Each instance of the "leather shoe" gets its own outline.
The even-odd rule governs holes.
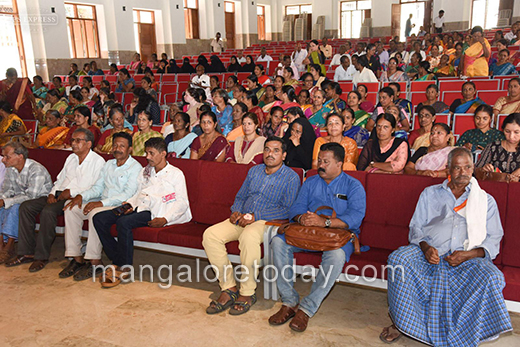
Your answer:
[[[270,325],[279,326],[277,325],[282,325],[289,321],[291,318],[295,316],[296,312],[296,308],[292,308],[288,306],[284,305],[283,304],[279,311],[270,317],[268,321]]]
[[[289,326],[294,331],[298,332],[302,332],[306,330],[308,324],[309,316],[301,310],[299,309],[296,313]]]
[[[33,272],[31,273],[37,272],[41,270],[47,265],[48,261],[49,260],[34,260],[30,267],[29,268],[29,272]]]
[[[72,259],[66,267],[59,273],[59,277],[62,278],[67,278],[72,276],[76,274],[81,268],[85,263],[80,263],[78,262],[74,259]]]

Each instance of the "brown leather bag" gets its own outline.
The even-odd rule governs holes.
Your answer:
[[[482,168],[479,168],[475,169],[475,176],[477,180],[486,181],[490,181],[505,182],[510,183],[511,181],[511,175],[505,173],[495,172],[484,171]]]
[[[360,247],[359,240],[355,234],[346,229],[317,227],[310,227],[304,226],[298,223],[287,223],[280,226],[278,230],[278,234],[285,234],[286,242],[290,245],[304,249],[314,251],[327,251],[339,249],[349,242],[354,242],[354,254],[360,254]],[[326,206],[322,206],[315,210],[315,213],[325,209],[333,211],[331,218],[336,218],[336,212],[330,207]]]

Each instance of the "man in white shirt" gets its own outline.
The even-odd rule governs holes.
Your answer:
[[[426,54],[422,49],[421,50],[422,46],[420,41],[416,41],[413,43],[413,47],[414,51],[410,52],[410,53],[408,56],[408,60],[404,62],[407,64],[410,64],[411,62],[411,58],[414,53],[417,53],[421,55],[422,61],[426,60]]]
[[[357,71],[354,65],[350,64],[350,60],[348,56],[346,55],[345,55],[340,58],[341,65],[336,68],[334,76],[334,80],[335,82],[346,81],[352,81],[354,75]]]
[[[405,45],[403,42],[399,42],[397,45],[397,51],[393,53],[390,57],[394,57],[397,52],[399,52],[400,53],[402,57],[402,61],[406,63],[408,60],[409,62],[409,52],[405,50]]]
[[[292,52],[291,58],[294,63],[296,66],[299,72],[301,72],[305,71],[305,64],[303,64],[303,60],[307,57],[308,53],[306,49],[302,49],[301,44],[302,43],[298,43],[297,42],[295,51]]]
[[[99,155],[91,150],[94,143],[94,136],[89,129],[79,128],[74,131],[71,140],[72,154],[67,157],[63,168],[58,175],[49,195],[24,202],[20,205],[19,214],[19,232],[18,253],[21,263],[33,261],[29,269],[30,272],[37,272],[44,268],[48,262],[51,248],[56,232],[57,217],[63,214],[63,209],[66,201],[91,188],[97,180],[105,163],[104,159]],[[39,233],[35,233],[36,216],[40,214],[40,224]]]
[[[365,44],[362,42],[358,42],[356,45],[356,52],[352,54],[357,56],[359,56],[358,57],[366,54],[365,49]]]
[[[217,31],[216,36],[210,43],[211,51],[216,53],[220,53],[224,52],[224,44],[221,38],[221,35],[219,31],[218,33]]]
[[[444,10],[440,10],[439,13],[438,17],[434,18],[434,29],[436,33],[442,33],[443,31],[445,18],[444,15]]]
[[[191,83],[191,87],[194,88],[199,88],[204,90],[206,95],[207,100],[211,100],[210,82],[210,78],[206,73],[205,75],[205,70],[204,66],[199,64],[196,68],[196,75],[192,78]]]
[[[505,34],[504,37],[508,42],[510,42],[515,39],[517,38],[518,32],[520,25],[520,21],[516,21],[511,27],[511,31]]]
[[[332,57],[333,49],[332,51],[332,47],[329,43],[328,45],[328,40],[325,36],[322,40],[322,45],[320,45],[320,49],[323,53],[325,57],[327,59]]]
[[[268,62],[273,60],[273,58],[267,54],[266,49],[267,48],[263,47],[261,49],[261,54],[258,56],[256,61],[259,62]]]
[[[136,194],[137,188],[137,178],[143,166],[136,160],[130,156],[132,149],[132,136],[125,132],[120,132],[113,135],[112,155],[116,158],[106,162],[96,183],[89,189],[73,198],[65,207],[65,257],[73,258],[70,263],[60,274],[60,278],[66,278],[72,276],[78,281],[92,278],[95,273],[94,269],[96,265],[101,265],[102,246],[92,220],[93,216],[100,212],[113,209]],[[82,250],[82,228],[85,220],[89,220],[88,238],[84,257]],[[110,112],[110,119],[118,110],[113,108]]]
[[[281,62],[280,62],[278,66],[275,70],[276,75],[283,76],[284,68],[289,67],[293,70],[293,79],[298,80],[300,76],[298,69],[294,62],[293,62],[289,56],[285,55],[284,55]]]
[[[386,68],[388,66],[389,56],[388,52],[385,50],[383,45],[381,41],[378,41],[376,44],[376,50],[379,57],[380,63],[380,64]]]
[[[331,61],[330,65],[333,66],[340,65],[341,63],[340,59],[342,58],[340,57],[346,56],[350,59],[351,58],[349,54],[347,52],[347,46],[345,45],[340,45],[339,50],[338,48],[338,53],[334,55]]]
[[[145,142],[146,157],[149,165],[142,169],[137,178],[138,186],[136,194],[121,205],[122,211],[119,215],[111,211],[100,212],[93,217],[93,222],[106,255],[112,260],[113,266],[107,268],[101,282],[102,287],[107,288],[113,287],[121,283],[124,271],[133,264],[133,229],[141,227],[159,228],[169,225],[186,223],[190,221],[192,217],[189,203],[185,178],[183,172],[166,161],[167,149],[164,138],[151,138]],[[112,237],[110,230],[114,224],[117,228],[117,241]]]
[[[369,67],[368,62],[366,55],[358,57],[355,66],[357,71],[353,76],[353,83],[356,87],[360,83],[375,83],[379,82],[379,81],[373,72]]]
[[[70,75],[69,78],[69,85],[65,87],[65,94],[67,97],[69,96],[71,91],[76,90],[80,91],[81,90],[81,86],[78,84],[78,80],[76,75]]]
[[[238,50],[237,57],[237,61],[239,64],[243,64],[246,63],[246,59],[243,55],[243,51],[241,49],[239,52]]]

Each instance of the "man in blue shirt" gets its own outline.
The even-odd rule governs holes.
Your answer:
[[[257,285],[256,280],[261,259],[261,245],[263,241],[264,228],[266,221],[288,219],[290,208],[296,198],[301,184],[298,175],[283,163],[286,156],[286,144],[279,137],[270,137],[265,141],[263,154],[264,164],[254,166],[250,169],[246,178],[235,198],[230,218],[207,229],[203,237],[203,245],[209,260],[216,270],[222,293],[217,301],[212,301],[206,311],[209,315],[219,313],[233,306],[229,314],[236,315],[245,314],[256,301],[255,289]],[[242,275],[240,282],[240,291],[238,291],[226,249],[226,243],[235,240],[239,241],[241,263],[247,270]]]
[[[303,185],[296,201],[290,209],[289,218],[304,226],[313,227],[324,227],[348,229],[357,235],[366,211],[366,194],[361,182],[342,172],[345,150],[340,144],[331,142],[321,146],[318,158],[318,175],[308,178]],[[298,332],[302,332],[306,329],[309,318],[313,316],[334,285],[335,281],[342,272],[345,262],[349,261],[354,249],[352,242],[348,242],[344,247],[335,250],[323,252],[321,268],[309,295],[300,301],[299,295],[293,286],[293,282],[286,280],[293,278],[293,253],[307,251],[287,244],[283,234],[272,239],[273,259],[278,275],[276,281],[283,305],[279,311],[269,318],[269,324],[274,325],[280,325],[285,323],[294,316],[289,327]],[[336,213],[336,218],[331,218],[314,213],[320,206],[328,206],[333,208]]]
[[[128,133],[120,132],[113,135],[113,141],[112,152],[115,158],[106,162],[96,183],[89,189],[77,195],[64,207],[65,227],[65,256],[73,258],[65,269],[59,273],[60,278],[66,278],[74,275],[74,280],[84,280],[93,277],[93,268],[97,265],[101,265],[102,246],[92,220],[93,216],[99,212],[113,209],[129,199],[136,193],[138,184],[136,178],[143,167],[130,154],[132,150],[132,137]],[[83,223],[85,219],[89,221],[89,230],[85,255],[83,257],[81,240]],[[84,259],[90,260],[85,263]]]
[[[476,346],[485,341],[497,338],[499,334],[512,330],[511,322],[502,294],[505,283],[503,273],[491,262],[498,254],[503,231],[497,206],[494,198],[480,188],[476,179],[472,178],[473,170],[473,158],[470,150],[460,147],[449,153],[448,160],[449,179],[438,185],[428,187],[422,192],[410,224],[409,245],[399,248],[388,257],[388,292],[389,312],[394,324],[384,329],[379,338],[389,344],[400,338],[402,333],[432,346]]]

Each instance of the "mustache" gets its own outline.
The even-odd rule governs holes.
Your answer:
[[[119,151],[114,151],[113,154],[122,155],[123,153]]]
[[[275,159],[271,156],[267,156],[269,157],[266,157],[266,159]]]
[[[320,173],[321,172],[325,173],[326,172],[325,169],[321,168],[318,168],[317,172]]]

